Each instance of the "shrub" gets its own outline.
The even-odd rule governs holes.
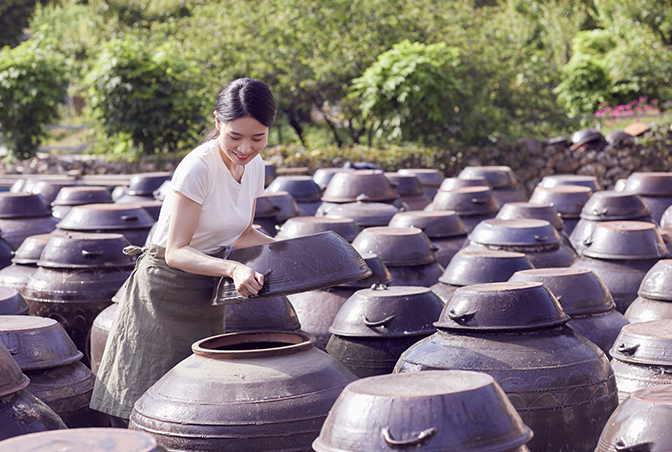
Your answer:
[[[67,66],[65,57],[54,50],[53,46],[45,41],[29,40],[12,49],[5,47],[0,51],[0,128],[4,135],[4,140],[10,156],[17,159],[24,159],[34,156],[44,136],[43,125],[57,117],[57,105],[65,101],[67,89]]]

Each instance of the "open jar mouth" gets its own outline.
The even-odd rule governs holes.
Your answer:
[[[261,358],[290,355],[313,348],[316,339],[310,335],[302,332],[264,331],[257,331],[253,332],[237,332],[218,335],[200,340],[192,345],[192,351],[197,355],[217,359],[242,359]]]

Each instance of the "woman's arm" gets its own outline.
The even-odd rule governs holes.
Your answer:
[[[263,284],[263,276],[249,267],[241,263],[210,256],[190,246],[199,219],[201,206],[177,191],[173,201],[168,234],[165,257],[167,265],[191,273],[212,276],[225,276],[233,279],[237,291],[242,295],[247,297],[258,293]],[[251,223],[246,232],[250,229]]]
[[[275,239],[262,233],[255,229],[253,225],[254,217],[254,213],[256,210],[256,199],[255,199],[252,211],[253,213],[251,220],[248,226],[238,239],[234,242],[233,246],[237,248],[246,248],[246,247],[258,245],[266,243],[274,242]]]

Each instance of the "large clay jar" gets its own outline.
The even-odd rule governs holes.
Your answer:
[[[322,190],[312,177],[307,175],[286,175],[276,177],[266,188],[266,192],[279,192],[283,191],[289,193],[296,202],[300,211],[300,216],[314,216],[321,202]]]
[[[583,207],[580,215],[580,219],[573,231],[570,240],[575,249],[580,253],[585,247],[585,242],[588,242],[597,224],[601,222],[608,221],[629,220],[638,221],[653,222],[650,211],[642,199],[637,195],[633,193],[610,191],[600,191],[592,194],[589,199]]]
[[[485,178],[493,189],[494,195],[500,205],[512,202],[526,201],[526,195],[521,189],[517,178],[511,168],[507,166],[467,166],[459,173],[458,178],[468,179],[475,177],[481,177]]]
[[[0,442],[0,452],[33,452],[37,451],[48,452],[70,451],[109,452],[165,452],[164,448],[159,445],[152,435],[146,433],[117,428],[81,428],[78,429],[33,433]]]
[[[237,303],[225,305],[225,333],[245,331],[267,330],[284,331],[297,331],[302,328],[296,312],[286,295],[260,300],[254,300],[242,303]]]
[[[437,283],[444,269],[437,261],[431,241],[420,229],[411,227],[400,228],[384,226],[366,228],[361,231],[352,243],[353,247],[362,254],[376,254],[386,266],[392,278],[391,285],[400,286],[414,286],[429,287]]]
[[[80,362],[82,355],[59,323],[52,319],[32,316],[0,316],[0,339],[8,348],[13,357],[22,370],[31,381],[26,390],[45,403],[59,415],[68,427],[108,427],[108,419],[104,414],[88,409],[95,378],[90,369]]]
[[[331,336],[329,331],[334,319],[345,302],[358,290],[368,288],[375,284],[389,284],[392,280],[390,273],[384,263],[374,254],[363,254],[362,256],[372,273],[369,277],[359,280],[324,289],[303,292],[287,295],[298,317],[302,330],[314,336],[316,340],[315,346],[322,350],[326,350],[326,346]]]
[[[578,257],[572,248],[564,243],[557,231],[548,221],[532,219],[519,219],[511,220],[491,219],[482,221],[469,235],[469,242],[465,249],[482,249],[501,250],[524,253],[535,268],[543,268],[566,267],[574,263]]]
[[[438,283],[431,286],[431,290],[441,299],[444,304],[448,302],[456,290],[460,287],[476,284],[482,284],[496,282],[506,282],[515,272],[534,268],[530,261],[524,254],[499,250],[465,250],[458,252],[447,266]]]
[[[634,221],[599,222],[588,241],[584,243],[585,247],[582,254],[572,267],[585,268],[593,271],[606,285],[613,297],[618,311],[624,313],[632,302],[636,299],[639,287],[646,274],[655,264],[658,260],[668,255],[667,247],[655,225],[651,223]]]
[[[672,319],[672,260],[668,259],[662,259],[657,262],[645,275],[638,289],[638,296],[627,309],[624,316],[632,323],[666,319]]]
[[[101,203],[113,203],[110,191],[106,187],[100,186],[75,186],[71,187],[64,187],[58,193],[56,197],[52,202],[52,214],[57,218],[61,219],[71,210],[73,206],[78,205]]]
[[[545,187],[537,186],[530,197],[529,202],[537,204],[551,204],[558,212],[562,218],[565,226],[566,232],[570,237],[579,220],[581,212],[583,207],[590,197],[593,191],[590,187],[575,185],[558,185],[551,187]]]
[[[30,433],[67,428],[59,416],[43,402],[25,390],[30,382],[27,376],[21,372],[20,367],[11,356],[5,345],[0,340],[0,440],[6,439]]]
[[[317,452],[395,451],[399,450],[492,452],[529,451],[524,444],[532,438],[532,431],[523,422],[502,390],[492,377],[484,373],[463,371],[425,371],[427,372],[376,376],[359,380],[349,384],[338,398],[313,446]]]
[[[354,220],[349,218],[332,218],[312,216],[300,216],[287,219],[276,233],[276,239],[285,239],[301,237],[321,232],[329,231],[333,231],[349,242],[352,242],[360,230]]]
[[[495,218],[507,220],[520,219],[538,219],[547,221],[557,230],[565,245],[573,248],[568,236],[564,229],[564,222],[559,214],[551,204],[537,204],[526,202],[512,202],[503,204]]]
[[[591,270],[579,268],[556,268],[550,269],[523,270],[516,272],[509,281],[536,282],[542,282],[560,302],[564,311],[571,317],[567,325],[596,344],[607,356],[623,326],[629,323],[623,315],[615,309],[615,304],[611,295],[602,281]]]
[[[16,289],[0,286],[0,316],[15,315],[29,315],[29,308],[24,298]]]
[[[669,426],[672,422],[672,386],[660,385],[635,391],[615,410],[601,433],[596,452],[610,452],[614,451],[635,452],[660,452],[672,449],[672,430]]]
[[[356,292],[348,299],[337,314],[329,331],[333,333],[326,347],[328,353],[347,367],[359,377],[364,377],[391,373],[401,353],[419,340],[432,334],[437,330],[432,323],[437,320],[443,306],[438,297],[427,288],[406,286],[392,287],[378,285],[368,289],[363,289]]]
[[[274,237],[286,220],[300,215],[300,209],[291,194],[285,191],[279,191],[277,192],[265,192],[257,198],[256,209],[254,215],[254,222],[262,227],[270,235]]]
[[[352,172],[357,170],[351,168],[337,167],[330,167],[328,168],[317,168],[313,174],[312,178],[322,190],[325,190],[327,186],[335,174],[341,172]]]
[[[37,194],[23,193],[0,192],[0,231],[2,231],[2,239],[8,243],[12,249],[16,250],[28,236],[49,233],[55,230],[59,219],[53,217],[49,203],[41,196]]]
[[[402,354],[395,368],[396,373],[436,370],[461,370],[482,371],[492,375],[508,396],[523,420],[536,434],[528,444],[531,450],[562,451],[593,451],[602,428],[618,402],[614,374],[604,353],[594,344],[567,326],[568,317],[552,294],[540,283],[507,282],[467,286],[458,289],[444,309],[439,320],[435,325],[439,332],[417,343]]]
[[[499,209],[499,205],[493,194],[493,192],[489,187],[477,186],[467,186],[446,191],[442,190],[438,191],[431,204],[424,209],[426,211],[452,211],[459,215],[467,232],[471,232],[477,224],[486,219],[494,218]]]
[[[420,181],[427,196],[431,199],[433,199],[442,183],[444,176],[442,172],[438,169],[418,168],[405,168],[397,170],[399,174],[410,174],[416,176]]]
[[[597,177],[587,175],[565,174],[544,176],[538,185],[545,188],[554,187],[560,185],[576,185],[588,187],[594,192],[600,190],[600,186]]]
[[[659,320],[629,324],[623,327],[611,350],[612,360],[611,364],[615,374],[619,397],[621,401],[625,400],[631,393],[639,389],[656,385],[672,383],[672,320]]]
[[[420,180],[414,175],[408,174],[402,174],[394,172],[386,172],[385,176],[390,180],[399,196],[399,201],[403,203],[409,211],[420,211],[430,204],[432,200],[425,192]]]
[[[651,211],[651,215],[656,222],[660,223],[664,211],[672,205],[672,172],[633,172],[626,180],[624,188],[624,192],[631,192],[640,195]]]
[[[41,234],[27,237],[15,252],[11,260],[11,265],[0,269],[0,286],[11,288],[21,291],[30,277],[38,268],[37,263],[46,244],[52,236],[51,234]]]
[[[127,279],[132,271],[135,263],[133,258],[122,253],[122,248],[129,243],[121,234],[70,233],[63,236],[53,236],[47,243],[38,262],[38,270],[32,274],[22,290],[22,294],[30,308],[30,314],[58,320],[72,339],[79,350],[85,353],[84,363],[88,365],[88,336],[95,317],[112,303],[111,298]]]
[[[163,446],[172,451],[310,451],[312,443],[318,435],[329,410],[345,386],[357,377],[327,354],[313,347],[314,340],[302,332],[247,332],[225,334],[201,340],[192,346],[194,353],[170,370],[137,401],[131,414],[129,429],[151,432]]]
[[[334,173],[333,176],[324,190],[322,201],[330,203],[346,203],[358,201],[363,194],[370,202],[391,202],[397,200],[399,196],[394,187],[390,181],[381,170],[355,170],[357,171],[338,172]]]
[[[400,208],[390,203],[376,202],[372,202],[363,194],[357,201],[337,204],[331,204],[323,203],[317,211],[315,215],[318,217],[324,217],[341,220],[346,219],[354,221],[358,228],[363,228],[381,226],[387,225],[393,216],[399,212]]]
[[[450,177],[444,179],[441,184],[439,188],[441,190],[447,191],[462,187],[477,186],[492,188],[486,178],[482,177],[475,177],[468,179],[464,179],[456,177]]]
[[[414,227],[422,230],[431,241],[432,245],[435,249],[435,255],[439,264],[445,267],[462,247],[467,237],[467,231],[459,216],[453,211],[411,211],[407,212],[398,212],[389,222],[388,226],[393,227]]]

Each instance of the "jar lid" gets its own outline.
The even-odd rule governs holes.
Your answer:
[[[498,250],[472,250],[462,249],[453,256],[438,282],[458,286],[496,282],[506,282],[517,271],[530,269],[534,267],[524,253],[520,253]]]
[[[353,337],[401,337],[432,334],[437,331],[433,324],[439,316],[443,307],[441,300],[429,288],[416,286],[394,286],[376,285],[371,288],[359,290],[347,299],[337,314],[329,330],[333,335]]]
[[[418,178],[412,174],[401,174],[397,172],[384,172],[385,176],[389,179],[391,183],[395,188],[396,192],[401,196],[413,196],[424,195],[425,193],[423,186]]]
[[[155,222],[154,218],[141,206],[133,204],[100,203],[98,204],[89,204],[73,206],[71,210],[65,215],[57,225],[58,229],[77,231],[110,230],[150,228]]]
[[[468,179],[464,179],[456,177],[449,178],[445,178],[438,189],[446,191],[452,190],[458,188],[472,186],[482,186],[492,188],[485,177],[475,177]]]
[[[61,235],[53,235],[46,244],[37,265],[42,267],[71,269],[78,268],[108,268],[127,267],[135,265],[135,259],[131,256],[124,254],[123,249],[130,244],[122,234],[113,234],[78,232],[67,232]]]
[[[638,291],[638,295],[645,298],[664,301],[672,301],[672,259],[663,259],[656,262],[652,268],[647,272],[643,279]]]
[[[627,324],[623,326],[610,351],[611,356],[615,359],[636,364],[653,365],[672,366],[672,319],[650,321]]]
[[[571,137],[571,140],[574,145],[579,145],[590,142],[595,141],[601,140],[604,136],[595,128],[587,128],[574,132]]]
[[[651,196],[672,196],[672,172],[634,172],[626,179],[624,191],[633,192],[640,195]]]
[[[141,452],[160,452],[165,451],[151,434],[145,432],[116,428],[75,428],[71,429],[55,430],[26,434],[5,440],[0,443],[0,452],[70,451]]]
[[[349,172],[338,172],[334,174],[324,191],[322,198],[323,201],[344,203],[356,201],[360,195],[366,195],[369,201],[379,202],[396,200],[398,195],[394,188],[389,180],[381,170],[357,170]]]
[[[582,252],[584,256],[600,259],[629,260],[658,259],[668,256],[668,251],[660,233],[654,224],[640,221],[609,221],[598,223],[591,235],[584,243],[585,247]]]
[[[21,192],[17,193],[9,192],[0,192],[0,219],[29,218],[34,217],[51,216],[51,209],[49,203],[45,198],[38,194],[27,193]]]
[[[298,216],[286,220],[280,228],[275,239],[283,239],[299,237],[326,231],[333,231],[351,243],[360,231],[360,229],[354,221],[349,218],[335,218],[311,216]]]
[[[555,208],[549,204],[538,204],[527,202],[510,202],[503,205],[495,218],[506,220],[527,218],[528,219],[538,219],[547,221],[556,229],[561,231],[564,227],[564,222],[562,218]]]
[[[515,175],[511,168],[507,166],[467,166],[459,173],[458,177],[464,179],[470,179],[476,177],[483,177],[488,181],[490,186],[496,189],[507,188],[517,188],[519,184]]]
[[[430,264],[436,262],[436,257],[431,242],[421,229],[409,227],[402,228],[383,226],[381,227],[372,227],[363,229],[352,242],[352,246],[361,253],[370,253],[375,254],[388,266],[410,266]]]
[[[377,255],[372,253],[360,253],[366,264],[371,271],[371,275],[368,277],[360,280],[348,282],[340,285],[339,287],[344,287],[360,289],[369,288],[374,284],[385,285],[392,283],[393,279],[387,267]]]
[[[564,311],[570,316],[595,314],[615,309],[615,303],[607,287],[597,275],[589,269],[581,268],[545,268],[517,271],[509,280],[515,282],[541,282],[547,287],[560,303]]]
[[[0,340],[7,348],[22,371],[51,368],[70,364],[80,360],[83,355],[78,349],[63,327],[55,319],[33,316],[10,315],[8,316],[0,316]]]
[[[12,394],[28,386],[30,382],[27,376],[23,374],[19,366],[12,357],[6,346],[0,340],[0,397]]]
[[[388,226],[393,227],[414,227],[422,230],[430,239],[448,237],[465,236],[467,232],[462,221],[455,211],[408,211],[398,213],[393,216]]]
[[[269,200],[271,207],[264,208],[264,214],[257,214],[258,209],[255,213],[255,218],[272,217],[280,221],[285,221],[290,218],[300,216],[300,208],[290,193],[283,191],[276,192],[265,192],[256,198],[258,204]],[[271,215],[266,215],[266,210],[270,210]]]
[[[542,283],[530,282],[503,282],[471,285],[458,288],[445,306],[438,321],[434,324],[438,328],[451,330],[488,331],[524,330],[555,327],[564,324],[569,320],[569,316],[565,313],[557,300]]]
[[[499,210],[499,206],[490,187],[476,186],[462,187],[447,191],[439,190],[436,194],[430,206],[433,211],[441,210],[446,211],[455,211],[458,215],[463,216],[494,214]]]
[[[476,243],[488,246],[509,246],[532,247],[540,247],[557,246],[562,241],[557,230],[547,221],[534,219],[514,219],[510,220],[494,219],[488,219],[480,222],[468,236],[469,240]]]
[[[650,217],[651,213],[648,207],[638,194],[627,192],[619,192],[618,191],[600,191],[593,193],[583,207],[581,214],[581,219],[604,221],[635,219]]]
[[[411,174],[416,176],[421,182],[423,186],[440,186],[444,177],[443,173],[439,169],[423,168],[405,168],[403,169],[399,169],[397,173],[404,174]]]
[[[12,262],[18,264],[36,264],[39,260],[42,252],[48,241],[52,236],[51,234],[38,234],[36,235],[28,236],[14,253],[14,257],[12,258]]]
[[[282,175],[275,178],[268,186],[265,192],[278,192],[282,191],[287,192],[298,202],[315,202],[320,201],[323,193],[322,190],[312,177],[307,175]]]
[[[529,202],[537,204],[550,204],[558,211],[563,218],[579,218],[583,207],[592,194],[592,190],[588,187],[575,185],[559,185],[552,187],[541,187],[537,186],[530,197]]]
[[[129,182],[126,194],[132,195],[153,196],[154,191],[158,189],[166,180],[170,180],[172,177],[172,172],[147,172],[145,173],[137,173],[132,176]]]
[[[0,318],[9,315],[28,315],[29,308],[23,296],[15,289],[8,287],[0,286]]]
[[[66,180],[43,180],[36,182],[31,191],[32,194],[40,194],[48,203],[52,203],[55,199],[60,191],[64,188],[76,186],[79,184],[76,181],[72,179]]]
[[[391,204],[379,202],[369,202],[369,199],[361,198],[356,202],[351,202],[333,205],[321,215],[330,218],[336,218],[341,219],[345,218],[354,220],[358,227],[362,228],[387,225],[393,216],[401,210]],[[319,208],[315,216],[320,216]]]
[[[100,186],[66,186],[61,189],[56,196],[52,204],[54,206],[58,205],[63,206],[68,206],[99,203],[111,203],[113,202],[110,191],[106,187]]]
[[[338,167],[331,167],[327,168],[319,168],[314,171],[312,178],[322,190],[324,190],[334,175],[339,172],[351,172],[356,170],[350,168]]]
[[[600,189],[598,180],[596,176],[568,174],[561,174],[559,175],[554,175],[544,176],[539,184],[539,186],[547,188],[562,185],[575,185],[589,187],[592,191],[596,191]]]

